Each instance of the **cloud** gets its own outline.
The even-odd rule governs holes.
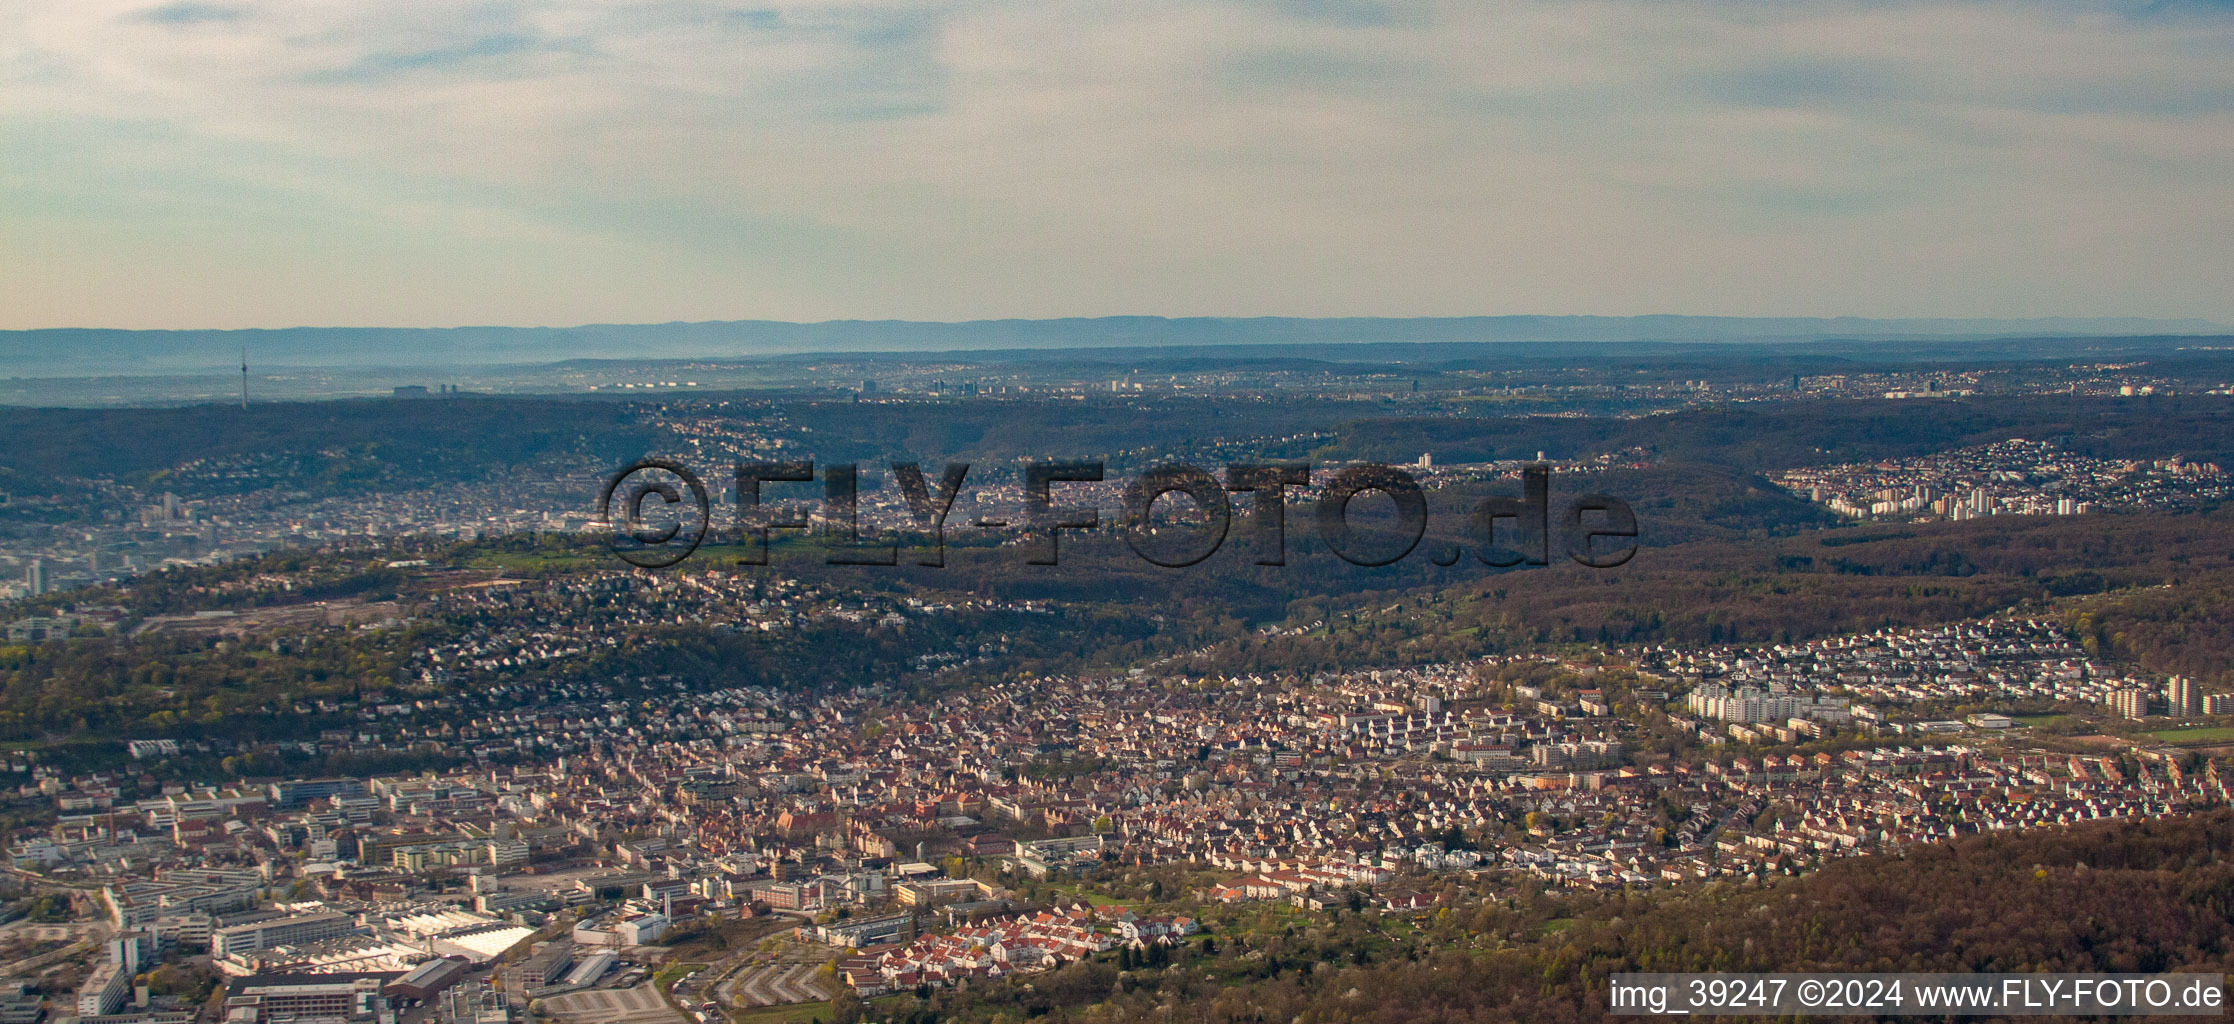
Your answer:
[[[1274,0],[1271,9],[1293,18],[1351,27],[1384,27],[1408,23],[1417,24],[1416,12],[1376,0]]]
[[[151,4],[143,0],[23,0],[0,13],[0,129],[39,144],[2,149],[1,254],[38,253],[0,291],[20,322],[174,326],[332,322],[428,323],[1095,314],[1642,312],[1944,315],[2127,314],[2234,316],[2222,272],[2234,259],[2234,30],[2217,0],[2136,3],[1618,0],[1102,2],[752,0],[284,0]]]
[[[138,18],[149,23],[167,25],[195,25],[216,22],[231,22],[239,19],[242,13],[241,8],[229,5],[194,2],[177,2],[162,5],[138,13]]]
[[[438,72],[455,70],[472,65],[494,66],[503,59],[548,49],[546,41],[523,34],[497,34],[476,37],[457,44],[410,51],[366,54],[347,67],[310,74],[305,80],[320,84],[377,82],[413,72]]]

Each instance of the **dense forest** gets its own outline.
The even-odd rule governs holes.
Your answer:
[[[547,457],[576,456],[617,465],[661,444],[667,434],[653,409],[616,403],[462,396],[443,400],[348,400],[308,403],[259,403],[243,408],[218,404],[169,408],[71,409],[0,407],[0,436],[38,439],[38,443],[0,446],[0,490],[22,494],[71,493],[88,480],[107,479],[159,491],[170,488],[190,497],[268,486],[294,487],[315,496],[387,490],[477,479]],[[174,478],[183,466],[239,463],[254,474],[202,473],[191,484]]]
[[[1475,651],[1566,644],[1690,644],[1784,642],[1892,626],[1920,625],[2012,611],[2077,620],[2076,610],[2094,609],[2082,632],[2100,636],[2097,654],[2219,681],[2234,681],[2227,595],[2234,582],[2234,509],[2193,516],[2012,517],[1964,522],[1858,527],[1752,540],[1714,540],[1647,549],[1618,570],[1596,570],[1568,564],[1361,593],[1330,588],[1297,593],[1287,620],[1323,625],[1302,635],[1238,638],[1197,658],[1192,667],[1315,670],[1342,664],[1418,664],[1466,656]]]
[[[807,453],[824,461],[904,459],[1015,460],[1031,457],[1102,457],[1122,465],[1126,452],[1196,438],[1260,438],[1332,430],[1345,421],[1386,414],[1387,406],[1368,402],[1213,402],[1196,399],[1086,402],[1031,400],[891,404],[737,394],[692,396],[691,404],[580,398],[458,396],[412,400],[376,399],[92,410],[0,407],[0,435],[41,439],[41,443],[0,449],[0,492],[68,491],[80,480],[107,479],[199,497],[235,485],[286,485],[317,496],[476,479],[551,457],[580,457],[615,467],[646,453],[688,450],[690,419],[714,408],[726,416],[770,417],[812,440]],[[252,461],[255,475],[173,480],[175,468],[191,463],[224,463]]]

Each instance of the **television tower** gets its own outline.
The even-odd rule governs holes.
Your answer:
[[[241,351],[241,408],[245,411],[247,407],[248,397],[248,368],[245,355],[245,345]]]

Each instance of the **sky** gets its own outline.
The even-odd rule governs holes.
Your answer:
[[[1330,0],[778,3],[694,0],[0,0],[0,328],[549,325],[744,319],[962,319],[1136,314],[1244,316],[1590,314],[2234,317],[2234,2],[2179,0],[1903,3],[1899,0],[1466,0],[1449,4]]]

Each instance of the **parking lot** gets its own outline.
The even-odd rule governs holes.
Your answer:
[[[813,963],[777,963],[749,966],[739,971],[719,987],[723,995],[749,1007],[777,1005],[823,1000],[830,997],[819,986],[814,977],[820,965]]]
[[[574,992],[542,1000],[543,1015],[566,1024],[678,1024],[686,1019],[665,1003],[649,984],[626,989],[596,989]]]

